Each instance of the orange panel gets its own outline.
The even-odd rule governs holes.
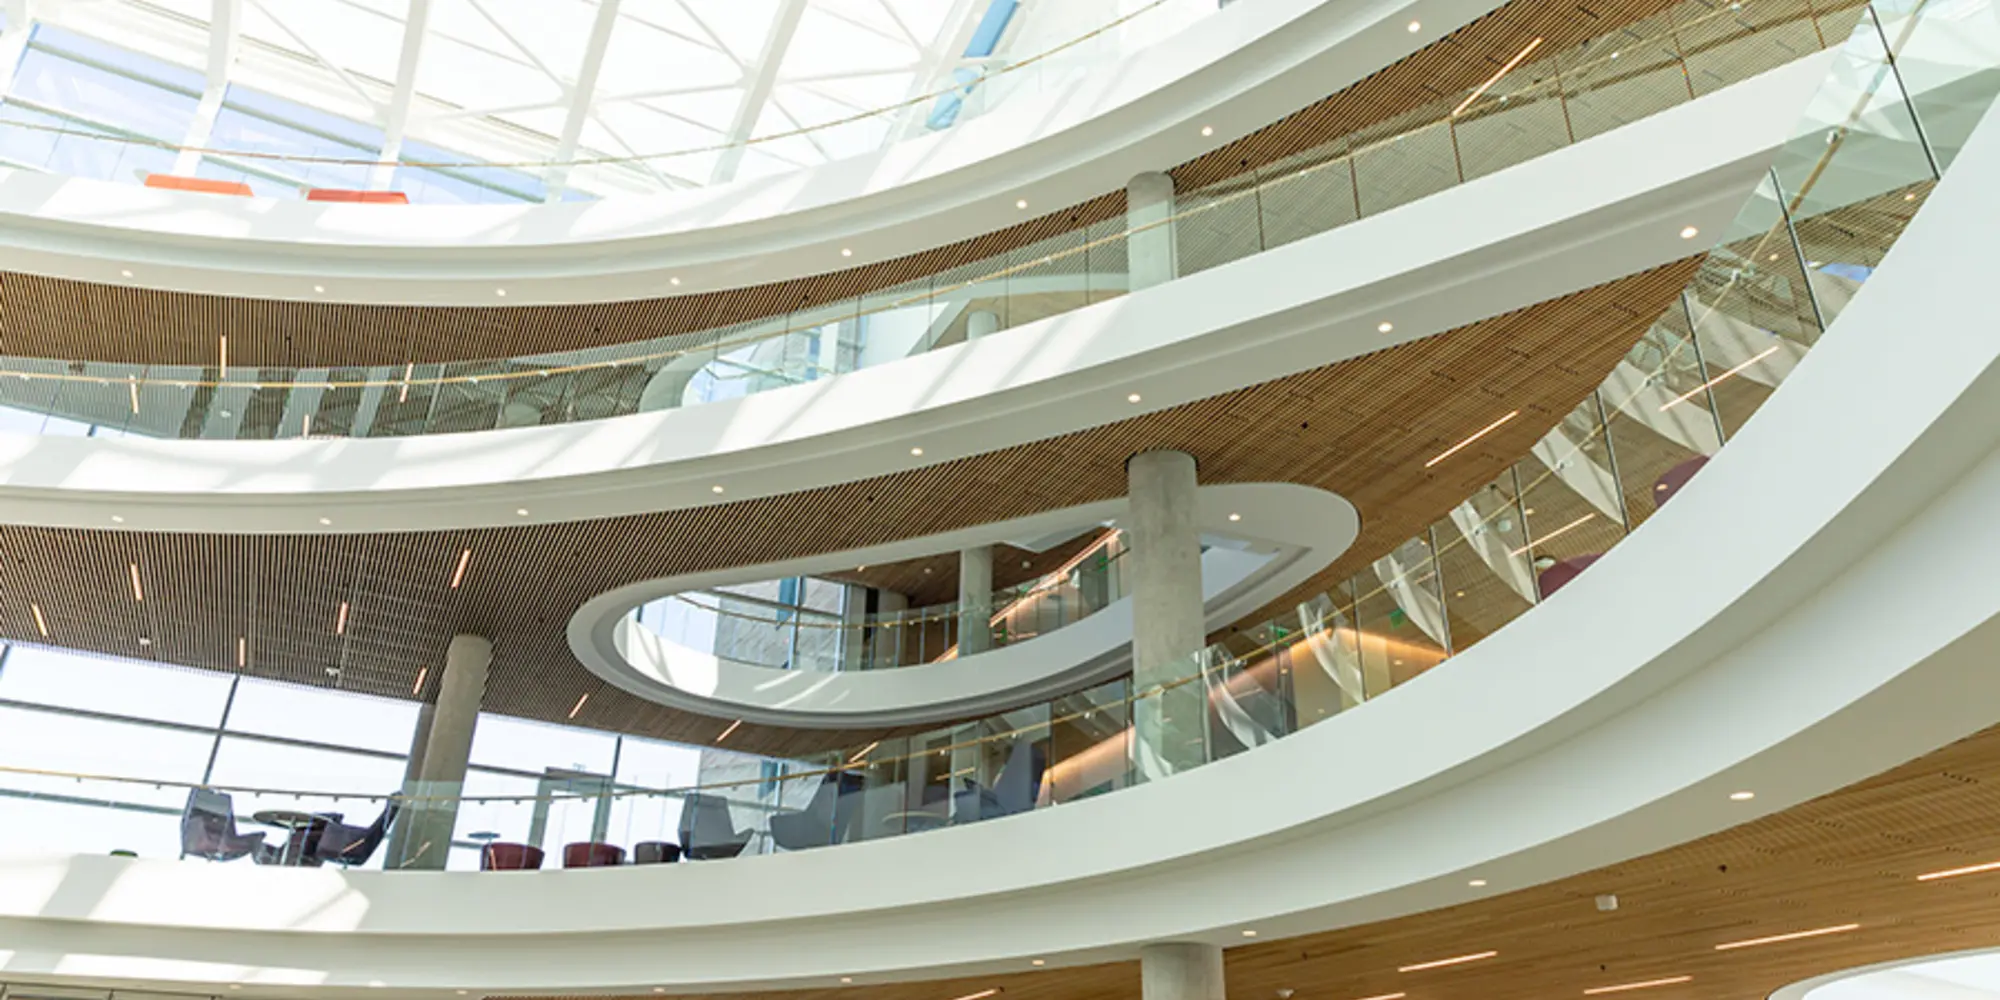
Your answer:
[[[337,189],[308,189],[306,196],[307,200],[314,201],[343,202],[377,204],[408,204],[408,198],[405,193],[397,191],[372,191]]]
[[[162,174],[148,174],[145,179],[145,186],[159,188],[248,197],[254,193],[246,183]]]

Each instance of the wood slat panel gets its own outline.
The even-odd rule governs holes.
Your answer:
[[[1554,882],[1433,911],[1326,933],[1231,948],[1226,953],[1227,990],[1232,1000],[1347,1000],[1405,992],[1411,1000],[1582,1000],[1586,989],[1686,975],[1691,982],[1635,992],[1649,1000],[1763,1000],[1780,987],[1809,977],[1889,960],[2000,944],[1999,873],[1920,884],[1918,874],[2000,857],[2000,732],[1997,727],[1821,798],[1680,846]],[[1138,964],[1127,962],[1005,975],[751,993],[687,993],[690,1000],[944,1000],[1000,986],[1008,1000],[1106,1000],[1139,996]],[[1715,944],[1849,923],[1863,925],[1853,933],[1726,951]],[[1500,953],[1493,959],[1418,973],[1397,973],[1401,965],[1488,950]],[[1599,913],[1592,898],[1615,893],[1619,909]]]
[[[982,524],[1123,495],[1126,457],[1152,448],[1178,448],[1196,455],[1205,482],[1297,481],[1335,490],[1357,503],[1365,526],[1356,556],[1401,542],[1506,466],[1588,391],[1686,283],[1697,262],[1690,259],[1396,348],[1130,420],[938,465],[803,492],[692,509],[564,524],[401,534],[237,536],[10,527],[0,529],[0,636],[38,641],[30,603],[39,604],[58,645],[233,671],[240,636],[250,674],[405,698],[426,666],[434,688],[445,645],[455,631],[481,632],[496,642],[486,705],[495,712],[699,743],[713,739],[728,723],[666,709],[601,684],[572,657],[563,630],[577,606],[596,594],[636,580],[814,555]],[[792,754],[865,742],[872,734],[745,726],[729,738],[731,748]],[[1432,470],[1421,463],[1498,415],[1518,407],[1523,417]],[[447,585],[462,551],[474,552],[461,588]],[[955,554],[945,554],[931,575],[955,580]],[[133,601],[128,568],[139,567],[147,599]],[[333,633],[342,600],[351,605],[344,634]],[[1334,577],[1322,573],[1299,592],[1326,588]],[[591,698],[574,721],[567,714],[584,692]],[[925,601],[950,591],[912,587]]]

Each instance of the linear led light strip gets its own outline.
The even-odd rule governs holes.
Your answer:
[[[1778,351],[1781,345],[1773,344],[1772,346],[1743,362],[1660,406],[1659,410],[1664,411],[1673,406],[1683,402],[1725,380]]]
[[[1582,992],[1586,995],[1602,995],[1690,982],[1693,978],[1690,974],[1671,977],[1586,989]]]
[[[590,696],[586,691],[577,701],[568,714],[568,718],[572,720],[576,718],[587,702]]]
[[[412,689],[412,696],[420,696],[422,690],[428,675],[428,665],[421,667]]]
[[[1470,445],[1518,416],[1519,410],[1514,410],[1478,431],[1425,463],[1425,468],[1431,468],[1457,452]]]
[[[1531,543],[1511,551],[1510,555],[1518,556],[1525,552],[1534,545],[1544,543],[1573,529],[1593,519],[1597,515],[1593,512],[1584,515],[1538,539]]]
[[[1778,935],[1723,943],[1714,946],[1714,950],[1721,951],[1791,941],[1847,932],[1859,929],[1861,925],[1857,923],[1850,923]]]
[[[1927,873],[1916,876],[1916,881],[1929,881],[2000,870],[2000,861],[1991,862]]]
[[[1453,957],[1422,963],[1399,967],[1397,972],[1406,973],[1463,964],[1490,958],[1497,956],[1497,951],[1487,951]]]
[[[1543,43],[1544,38],[1536,37],[1520,52],[1510,60],[1497,72],[1469,95],[1452,112],[1450,117],[1456,117],[1513,69],[1531,53]]]
[[[471,551],[468,547],[462,552],[450,581],[449,589],[459,589],[468,568]]]
[[[335,627],[335,634],[340,635],[344,634],[350,607],[349,602],[343,600],[338,607],[337,617]]]
[[[742,725],[742,720],[738,719],[730,724],[715,740],[715,744],[720,744]]]
[[[38,603],[31,602],[31,610],[38,631],[42,637],[48,637],[50,633],[45,621],[43,613]]]
[[[135,561],[128,564],[131,586],[135,602],[143,602],[144,596],[138,568]]]

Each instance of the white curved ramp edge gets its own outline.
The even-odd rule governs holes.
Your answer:
[[[1685,226],[1722,233],[1821,83],[1834,52],[1823,52],[1626,126],[1375,216],[1167,284],[915,357],[801,385],[698,406],[564,425],[400,438],[287,441],[180,441],[0,435],[0,521],[41,526],[103,528],[117,515],[126,530],[307,533],[395,531],[564,522],[770,496],[941,463],[1107,424],[1378,351],[1674,261],[1704,248],[1679,236]]]
[[[661,596],[720,585],[873,565],[1125,517],[1129,501],[1121,498],[938,535],[753,567],[643,581],[602,594],[580,607],[567,628],[573,653],[599,678],[642,698],[700,714],[765,724],[833,728],[916,725],[995,713],[1108,680],[1129,670],[1132,612],[1128,597],[1090,616],[1028,641],[941,663],[870,671],[836,672],[774,669],[719,661],[714,655],[673,644],[629,617],[635,608]],[[1330,492],[1296,484],[1258,483],[1200,487],[1197,518],[1202,533],[1256,541],[1266,554],[1212,548],[1203,557],[1205,615],[1209,630],[1222,627],[1303,583],[1347,550],[1359,532],[1359,516],[1349,502]]]

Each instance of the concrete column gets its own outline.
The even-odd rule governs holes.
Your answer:
[[[1186,942],[1150,944],[1141,948],[1141,1000],[1225,1000],[1224,966],[1222,949],[1215,945]]]
[[[406,770],[402,787],[406,790],[414,789],[420,780],[422,764],[435,717],[435,705],[421,703],[406,764]],[[408,808],[400,810],[392,823],[384,844],[384,855],[392,869],[405,856],[405,846],[412,816]]]
[[[872,630],[870,667],[877,669],[902,665],[902,653],[906,629],[898,622],[909,606],[909,597],[899,592],[877,590],[876,623]]]
[[[990,545],[961,550],[959,554],[959,605],[957,650],[960,657],[987,651],[992,647],[992,631],[991,627],[993,578],[993,555]]]
[[[1133,596],[1133,677],[1135,694],[1132,748],[1136,780],[1152,780],[1200,765],[1207,759],[1205,684],[1195,680],[1152,695],[1147,691],[1198,674],[1205,636],[1196,496],[1197,479],[1195,458],[1181,451],[1150,451],[1128,459],[1130,588]]]
[[[441,870],[445,867],[469,761],[470,751],[492,656],[492,643],[484,637],[462,634],[453,637],[449,644],[435,710],[415,786],[402,866],[413,869]]]
[[[1177,254],[1174,223],[1163,221],[1171,218],[1176,210],[1173,178],[1166,173],[1150,172],[1135,176],[1127,185],[1129,290],[1136,291],[1173,280],[1177,275]]]
[[[1000,326],[999,316],[992,311],[980,310],[971,312],[967,316],[966,337],[968,341],[978,339],[998,331]]]

